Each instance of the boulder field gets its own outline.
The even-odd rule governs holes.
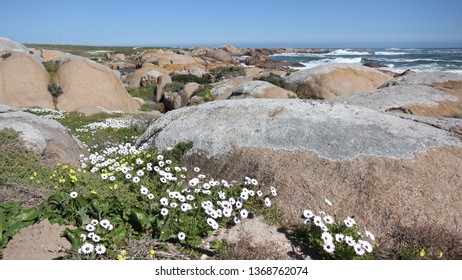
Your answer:
[[[193,147],[183,159],[191,165],[197,166],[215,178],[242,180],[244,176],[255,177],[267,186],[275,186],[279,192],[275,200],[288,222],[300,224],[302,209],[324,210],[339,219],[348,215],[354,216],[361,226],[373,231],[383,244],[391,244],[397,232],[423,230],[430,232],[437,230],[442,231],[441,242],[447,236],[461,237],[462,214],[462,142],[455,134],[428,125],[361,107],[333,103],[290,99],[244,99],[216,101],[197,106],[183,108],[168,113],[153,123],[136,144],[144,143],[164,149],[180,142],[193,141]],[[327,198],[334,204],[331,208],[323,201]]]

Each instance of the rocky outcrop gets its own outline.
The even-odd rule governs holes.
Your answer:
[[[230,55],[235,56],[239,56],[244,55],[244,51],[241,49],[237,47],[230,45],[223,45],[225,46],[220,46],[220,50],[221,49],[229,53]]]
[[[297,98],[296,94],[290,91],[283,89],[272,84],[267,82],[261,81],[255,81],[250,77],[239,77],[236,78],[225,80],[214,85],[211,91],[211,94],[214,100],[221,100],[233,98]]]
[[[42,49],[35,52],[42,57],[44,61],[53,61],[60,60],[69,55],[70,54],[57,50],[50,50]]]
[[[34,152],[43,163],[55,165],[57,162],[70,164],[75,167],[79,166],[79,155],[86,153],[86,149],[78,139],[73,136],[66,128],[56,121],[42,118],[32,114],[24,112],[12,107],[0,105],[0,130],[8,128],[12,129],[20,133],[20,138],[24,141],[27,148]]]
[[[133,72],[128,74],[124,81],[124,83],[125,83],[132,87],[139,87],[142,77],[147,73],[151,71],[156,71],[163,74],[169,74],[169,71],[166,70],[156,66],[148,66],[137,69]]]
[[[229,99],[255,98],[274,98],[278,99],[297,98],[296,94],[276,86],[268,82],[262,81],[251,81],[245,82],[240,84],[233,89]]]
[[[295,72],[286,78],[287,89],[304,95],[307,97],[312,97],[324,99],[339,96],[358,93],[372,92],[382,85],[390,81],[393,77],[371,68],[363,66],[351,64],[327,64],[308,69]]]
[[[36,61],[38,65],[42,65],[41,63],[43,60],[39,55],[35,54],[29,49],[25,46],[9,39],[8,38],[0,37],[0,57],[5,52],[7,53],[12,51],[17,52],[22,52],[26,54],[29,54],[31,58],[32,58]]]
[[[436,73],[422,72],[408,75],[394,79],[384,85],[378,90],[373,92],[333,98],[332,101],[359,106],[365,107],[380,111],[391,111],[406,112],[412,114],[429,117],[449,117],[457,115],[462,115],[462,75],[453,73]]]
[[[48,90],[48,86],[50,82],[50,76],[44,68],[42,64],[38,64],[28,53],[17,51],[9,51],[4,53],[0,58],[0,104],[22,108],[23,107],[36,107],[53,109],[54,106],[52,97]]]
[[[150,49],[152,50],[147,50],[140,56],[139,61],[139,65],[146,63],[152,63],[156,65],[163,66],[174,64],[194,64],[198,62],[191,56],[183,54],[179,54],[169,50],[155,49]]]
[[[353,214],[361,227],[365,226],[376,234],[379,243],[384,246],[398,233],[406,235],[407,231],[416,230],[431,232],[437,230],[441,233],[439,241],[454,234],[460,241],[462,221],[462,190],[460,184],[460,175],[462,171],[462,142],[453,134],[431,126],[360,107],[331,103],[301,100],[244,99],[209,102],[199,106],[182,108],[168,113],[152,124],[137,143],[145,143],[163,149],[181,142],[193,141],[193,147],[183,158],[192,166],[198,166],[205,173],[213,177],[241,180],[245,176],[256,178],[261,182],[277,188],[279,194],[274,201],[289,222],[299,223],[302,210],[307,208],[327,211],[340,217]],[[323,202],[327,198],[334,204],[333,209]]]
[[[65,111],[77,111],[86,114],[92,114],[100,112],[99,107],[113,111],[121,111],[131,113],[139,109],[140,104],[128,94],[118,77],[107,67],[87,59],[79,58],[73,58],[62,62],[53,78],[54,83],[62,88],[64,93],[57,98],[57,109]]]
[[[178,92],[165,92],[164,95],[164,101],[165,109],[169,111],[172,110],[178,109],[187,105],[195,90],[199,89],[199,84],[197,83],[189,83],[185,85],[184,85],[182,89]]]

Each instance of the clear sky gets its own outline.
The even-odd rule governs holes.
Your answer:
[[[184,46],[232,44],[243,47],[436,47],[462,47],[462,0],[263,0],[259,1],[255,0],[177,0],[147,1],[113,0],[109,1],[87,0],[44,0],[22,1],[2,1],[0,8],[0,37],[6,37],[21,43],[104,45]]]

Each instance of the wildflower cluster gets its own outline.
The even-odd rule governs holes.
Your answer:
[[[127,143],[105,149],[86,156],[81,154],[80,167],[77,171],[62,165],[49,177],[67,192],[65,196],[56,196],[49,200],[49,213],[55,213],[65,211],[74,211],[74,214],[68,213],[67,221],[83,222],[91,215],[117,221],[117,236],[105,239],[104,249],[113,241],[122,242],[121,236],[130,233],[135,236],[149,236],[163,240],[174,240],[181,244],[198,245],[201,239],[220,227],[237,224],[249,217],[255,207],[271,207],[271,198],[278,194],[274,187],[263,188],[256,179],[246,177],[242,184],[209,178],[197,167],[190,170],[172,160],[177,152],[172,147],[163,152],[148,149],[147,145],[137,147]],[[105,251],[98,244],[87,242],[78,247],[83,254]],[[88,241],[93,231],[91,225],[84,225],[88,233],[83,233]]]
[[[91,123],[84,126],[75,130],[78,132],[87,132],[101,129],[114,128],[112,129],[128,128],[142,122],[141,120],[137,120],[131,119],[132,120],[116,119],[112,119],[108,118],[110,119],[105,119],[104,121]]]
[[[84,255],[88,255],[93,257],[98,255],[102,255],[106,253],[107,248],[104,244],[106,243],[107,239],[104,238],[104,234],[105,234],[113,229],[113,225],[108,220],[104,219],[100,221],[93,219],[90,223],[84,226],[85,232],[79,235],[80,239],[83,244],[78,250],[79,254]]]
[[[68,112],[50,109],[32,108],[22,108],[22,111],[34,114],[46,119],[62,120],[63,119],[69,114]]]
[[[376,241],[374,234],[367,230],[363,234],[358,228],[356,220],[352,217],[348,216],[343,221],[338,223],[332,216],[323,211],[316,212],[308,209],[303,211],[304,224],[307,225],[301,231],[301,237],[307,244],[310,248],[320,252],[323,257],[334,259],[357,259],[372,258],[371,254],[374,246],[379,246],[376,244],[372,245],[369,241]],[[326,202],[330,207],[332,204],[327,198]]]

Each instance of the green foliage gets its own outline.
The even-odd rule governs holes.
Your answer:
[[[213,97],[212,96],[211,91],[213,87],[210,85],[202,85],[195,91],[194,91],[193,95],[203,97],[205,102],[213,101]]]
[[[270,74],[266,76],[262,76],[256,79],[258,80],[265,81],[270,83],[274,85],[279,87],[284,88],[285,84],[285,82],[284,78],[280,76],[273,73],[268,73]]]
[[[60,62],[58,61],[44,61],[42,63],[49,74],[51,78],[53,78],[60,64]]]
[[[48,85],[48,90],[52,96],[54,100],[58,98],[63,92],[62,88],[58,86],[54,83],[52,83]]]
[[[243,67],[239,66],[219,66],[221,67],[216,67],[209,70],[209,73],[213,76],[215,80],[232,78],[232,77],[245,76],[245,72]]]
[[[146,103],[141,105],[140,110],[143,111],[154,111],[165,112],[165,107],[163,103],[154,103],[148,102]]]
[[[184,85],[184,83],[176,81],[173,81],[173,82],[166,85],[164,89],[165,92],[179,92],[183,89]]]
[[[26,183],[32,173],[36,171],[36,167],[38,163],[38,159],[36,158],[35,154],[25,147],[19,136],[19,133],[11,129],[0,130],[0,184],[17,183]]]
[[[134,97],[137,97],[141,98],[145,100],[153,100],[154,98],[155,92],[155,88],[153,85],[149,85],[145,87],[133,87],[127,86],[126,89],[129,94]]]
[[[27,209],[23,209],[18,203],[12,202],[6,202],[0,204],[0,250],[2,250],[7,244],[10,239],[23,228],[31,225],[37,222],[41,215],[40,210],[34,207]]]
[[[180,82],[184,84],[186,84],[192,82],[198,83],[201,84],[208,84],[209,82],[209,80],[205,77],[199,77],[195,75],[191,74],[172,74],[171,77],[172,81],[176,82]]]

